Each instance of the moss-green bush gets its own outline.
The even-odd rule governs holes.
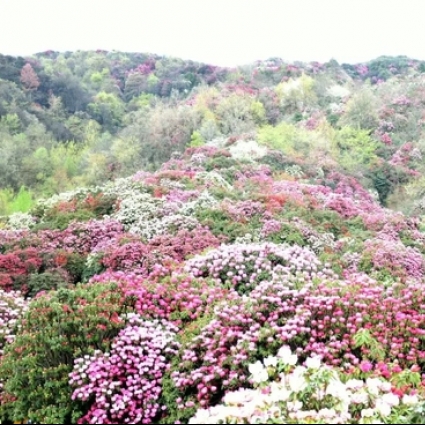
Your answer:
[[[29,418],[36,423],[69,423],[75,414],[78,418],[81,413],[76,410],[76,406],[71,398],[72,391],[68,383],[68,375],[72,369],[75,358],[91,353],[97,349],[104,351],[109,348],[111,341],[126,324],[119,316],[132,310],[132,306],[128,304],[115,284],[98,284],[96,285],[81,285],[72,290],[62,288],[33,300],[28,311],[23,317],[20,329],[14,342],[7,346],[0,367],[0,381],[4,383],[4,390],[7,401],[0,406],[0,420],[12,418],[16,421]]]

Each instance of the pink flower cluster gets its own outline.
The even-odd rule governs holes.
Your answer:
[[[91,284],[99,283],[116,282],[123,291],[126,297],[134,299],[134,308],[143,319],[164,319],[171,322],[180,328],[187,322],[191,322],[213,311],[213,306],[222,300],[230,301],[237,298],[237,293],[218,286],[205,279],[175,273],[170,277],[159,281],[151,277],[147,279],[137,274],[128,272],[108,272],[91,278]]]
[[[162,388],[161,384],[163,375],[169,367],[169,363],[172,357],[176,355],[179,346],[175,339],[178,329],[171,324],[164,321],[145,321],[136,315],[131,315],[127,318],[128,324],[114,340],[110,352],[104,354],[97,352],[92,356],[76,359],[74,369],[70,376],[70,385],[75,388],[72,396],[73,400],[79,400],[90,405],[88,413],[80,419],[77,423],[97,423],[102,424],[125,423],[157,423],[166,407],[161,401]]]
[[[181,262],[185,260],[189,256],[201,253],[208,248],[213,248],[219,246],[220,242],[218,238],[212,234],[208,228],[199,225],[195,228],[190,230],[183,229],[176,231],[175,237],[169,234],[159,235],[150,240],[148,247],[150,251],[159,251],[167,258],[171,258],[176,261]]]
[[[240,202],[233,203],[227,202],[223,202],[222,208],[229,213],[231,217],[237,221],[245,221],[251,218],[256,215],[263,213],[265,208],[263,204],[259,202],[251,201],[238,201]]]
[[[171,257],[167,257],[158,250],[152,250],[144,243],[135,241],[119,246],[114,246],[110,247],[101,260],[103,266],[112,271],[127,270],[147,277],[163,265],[164,261],[172,261]]]
[[[298,323],[310,329],[304,340],[306,344],[298,347],[305,355],[316,354],[324,357],[327,362],[334,365],[349,363],[356,365],[364,358],[382,357],[387,363],[396,358],[400,365],[409,366],[417,363],[424,364],[425,356],[421,341],[425,334],[424,322],[425,318],[422,307],[425,303],[425,295],[421,283],[394,284],[387,288],[365,275],[357,274],[344,281],[332,284],[324,281],[304,298],[302,307],[298,311]],[[364,344],[357,348],[355,337],[360,331],[368,331],[377,344],[373,347]],[[378,348],[379,355],[372,351]],[[298,332],[295,338],[300,337]]]
[[[370,259],[371,266],[374,270],[382,272],[383,271],[395,278],[399,278],[404,280],[410,277],[420,279],[424,276],[425,268],[425,261],[423,255],[415,248],[405,246],[399,239],[381,238],[368,239],[364,244],[363,258]]]
[[[35,233],[24,231],[3,231],[1,235],[1,242],[9,252],[23,246],[37,248],[38,252],[51,252],[59,249],[81,254],[88,254],[98,245],[110,240],[124,235],[124,230],[122,224],[115,220],[109,219],[103,220],[94,220],[84,223],[74,223],[64,230],[43,230]]]

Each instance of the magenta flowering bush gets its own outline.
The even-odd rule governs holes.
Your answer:
[[[405,284],[399,283],[387,287],[363,274],[356,274],[341,282],[322,282],[304,298],[302,308],[299,308],[295,319],[299,326],[309,329],[302,341],[302,351],[304,355],[321,355],[327,363],[334,365],[358,365],[364,358],[375,362],[382,361],[391,362],[395,360],[403,367],[410,367],[416,364],[424,365],[425,353],[422,341],[425,330],[422,325],[425,317],[421,306],[425,305],[422,284],[414,281]]]
[[[177,230],[175,236],[167,234],[157,236],[150,240],[148,246],[149,250],[156,251],[160,251],[167,258],[171,258],[176,261],[180,262],[184,261],[187,257],[201,253],[208,248],[214,248],[220,245],[220,240],[207,228],[199,225],[194,228],[189,230],[184,228]]]
[[[423,255],[415,248],[405,246],[400,239],[386,237],[367,240],[364,244],[364,248],[363,257],[361,262],[361,266],[363,270],[369,271],[373,270],[382,275],[384,273],[388,276],[404,280],[411,278],[421,279],[424,275],[425,269],[425,261]]]
[[[147,279],[139,274],[124,272],[113,272],[107,271],[91,279],[91,284],[108,283],[113,282],[118,284],[126,297],[134,299],[134,309],[143,319],[164,320],[169,321],[181,329],[186,325],[212,313],[216,305],[224,300],[229,301],[238,298],[237,292],[216,286],[213,280],[201,278],[195,278],[189,275],[174,273],[170,276],[151,276]]]
[[[249,219],[264,212],[265,207],[262,203],[253,201],[240,201],[236,203],[224,203],[222,206],[225,212],[226,210],[234,220],[241,221]]]
[[[97,423],[102,424],[125,423],[158,423],[167,408],[161,401],[162,389],[161,384],[163,375],[168,369],[171,358],[176,355],[178,348],[176,340],[177,328],[169,322],[156,320],[146,321],[137,315],[131,314],[126,318],[128,324],[113,341],[110,352],[104,354],[98,351],[94,355],[76,359],[74,369],[70,376],[70,385],[75,388],[72,396],[72,400],[78,400],[87,412],[79,419],[78,423]]]
[[[32,233],[27,231],[2,231],[0,243],[5,251],[12,251],[24,247],[28,248],[30,247],[37,248],[39,252],[48,253],[57,250],[63,250],[84,255],[86,255],[98,246],[106,241],[125,235],[123,225],[116,220],[108,219],[102,220],[92,220],[85,223],[73,223],[64,230],[40,230]]]
[[[211,321],[183,346],[171,375],[176,386],[182,396],[178,406],[183,412],[189,412],[193,405],[207,408],[224,395],[223,391],[250,386],[247,364],[276,353],[280,344],[288,343],[302,359],[308,356],[320,356],[326,364],[342,367],[349,374],[354,366],[359,366],[364,373],[376,368],[378,374],[387,378],[392,375],[385,365],[397,360],[398,371],[425,363],[425,353],[421,342],[425,331],[420,324],[424,321],[420,306],[425,304],[419,283],[386,288],[365,275],[354,275],[345,281],[331,281],[324,276],[317,286],[306,281],[298,287],[288,280],[285,284],[264,282],[258,285],[249,295],[229,303],[222,303],[216,307]]]
[[[147,277],[151,273],[159,266],[173,259],[169,256],[165,255],[158,250],[154,250],[142,242],[131,242],[120,246],[114,246],[110,247],[101,260],[102,265],[107,269],[112,271],[127,270]]]

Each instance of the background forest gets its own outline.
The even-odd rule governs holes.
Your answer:
[[[62,53],[47,51],[27,58],[0,55],[0,215],[30,209],[34,199],[46,197],[84,185],[94,185],[144,169],[152,171],[188,147],[202,146],[205,142],[232,143],[242,140],[256,142],[285,156],[286,165],[295,173],[305,167],[314,167],[318,173],[341,171],[358,179],[379,198],[381,204],[411,213],[425,206],[422,200],[425,189],[423,154],[425,147],[424,121],[425,99],[425,62],[403,57],[382,57],[365,64],[338,64],[335,60],[325,63],[288,63],[275,58],[235,68],[224,68],[168,57],[146,54],[99,51]]]

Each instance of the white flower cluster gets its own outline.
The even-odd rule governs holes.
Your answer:
[[[160,208],[164,205],[162,201],[154,198],[149,194],[132,191],[130,193],[126,193],[121,198],[118,211],[115,212],[112,217],[122,223],[127,231],[137,234],[139,234],[148,239],[152,238],[156,233],[155,228],[159,226],[160,219],[159,214]]]
[[[261,146],[254,140],[238,140],[237,142],[230,146],[229,150],[233,158],[237,159],[253,161],[266,155],[268,150],[266,146]]]
[[[230,191],[234,190],[233,189],[233,186],[225,180],[221,174],[215,171],[202,171],[197,173],[196,178],[206,183],[211,183],[217,186],[222,187]]]
[[[209,193],[205,191],[195,200],[184,203],[179,203],[167,202],[162,199],[157,199],[146,193],[141,193],[135,190],[132,190],[120,196],[119,208],[111,217],[122,223],[127,231],[141,236],[148,241],[156,236],[168,233],[174,233],[179,230],[183,229],[192,230],[199,225],[199,221],[191,215],[199,208],[205,208],[216,204],[217,202]]]
[[[339,85],[333,85],[327,89],[327,93],[329,96],[341,99],[345,98],[350,95],[350,91],[347,87]]]
[[[5,343],[12,343],[16,335],[13,333],[17,330],[15,328],[19,320],[28,308],[28,302],[25,300],[20,292],[6,292],[0,289],[0,357],[2,354]]]
[[[7,219],[6,226],[7,229],[12,230],[28,230],[35,224],[36,220],[36,218],[31,215],[27,213],[15,213],[10,215]]]
[[[241,389],[225,394],[221,404],[207,409],[201,409],[190,419],[189,424],[216,424],[293,423],[358,423],[365,424],[396,423],[398,417],[414,411],[414,407],[421,401],[418,395],[405,394],[402,398],[391,392],[392,384],[381,378],[369,378],[365,381],[352,378],[345,382],[341,380],[337,370],[323,364],[320,357],[309,357],[302,366],[297,364],[298,359],[288,346],[284,346],[279,351],[276,357],[270,356],[249,366],[252,382],[258,387],[254,389]]]
[[[141,188],[141,183],[134,180],[134,177],[128,177],[126,178],[119,178],[111,182],[107,182],[101,189],[102,193],[106,195],[116,195],[123,196],[128,195],[134,191]]]
[[[291,165],[289,165],[284,168],[284,172],[289,175],[296,178],[303,178],[305,175],[302,169],[299,165],[295,164]]]

